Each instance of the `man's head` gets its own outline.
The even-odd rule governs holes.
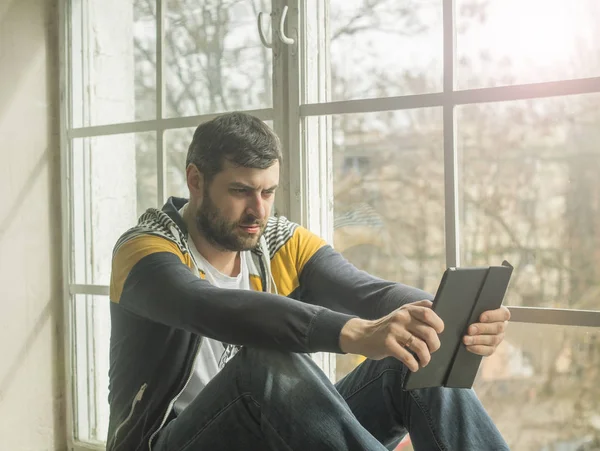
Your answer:
[[[220,116],[199,126],[196,130],[188,151],[186,166],[187,183],[190,191],[190,208],[194,209],[195,221],[198,232],[212,245],[222,250],[235,251],[247,250],[255,247],[266,225],[274,200],[274,193],[279,181],[279,168],[282,157],[279,140],[272,130],[259,119],[244,113],[228,113]]]

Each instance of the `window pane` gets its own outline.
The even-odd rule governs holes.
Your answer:
[[[600,94],[592,95],[463,106],[457,108],[460,185],[462,265],[500,264],[505,258],[515,266],[506,302],[511,305],[589,309],[600,309],[600,185],[600,147],[600,117],[597,106],[600,99]]]
[[[259,11],[271,12],[271,0],[234,0],[199,2],[195,0],[166,0],[165,73],[166,79],[165,110],[168,117],[213,113],[233,110],[267,108],[272,106],[272,61],[271,50],[263,46],[258,35],[256,20]]]
[[[598,425],[600,398],[600,329],[517,323],[511,323],[507,330],[506,337],[493,356],[483,359],[474,388],[484,405],[512,449],[523,451],[593,450],[600,449],[600,436]]]
[[[77,295],[73,298],[74,327],[75,342],[75,392],[76,400],[75,425],[76,429],[75,435],[78,440],[89,442],[106,442],[109,419],[108,390],[109,353],[110,337],[110,304],[107,296]]]
[[[381,97],[435,92],[442,90],[442,0],[424,2],[419,0],[384,0],[378,1],[356,0],[329,0],[329,41],[313,45],[330,46],[330,62],[332,93],[332,100]],[[307,10],[315,9],[321,0],[309,0]],[[308,48],[307,54],[313,54],[324,49]],[[322,67],[314,68],[322,72]]]
[[[73,154],[72,158],[73,170],[73,238],[75,283],[108,285],[110,277],[112,250],[119,236],[129,228],[136,224],[138,216],[147,208],[156,206],[157,193],[156,184],[156,148],[154,131],[144,133],[114,135],[73,140]]]
[[[600,21],[600,3],[596,0],[523,0],[456,0],[457,48],[457,80],[460,89],[485,87],[600,76],[600,30],[597,25]]]
[[[156,0],[77,0],[72,2],[71,27],[71,75],[73,88],[72,99],[73,127],[98,125],[155,118],[156,107],[156,21]]]
[[[445,266],[443,147],[441,108],[406,111],[333,116],[334,246],[355,266],[379,277],[404,283],[432,292],[436,291]],[[338,377],[342,377],[358,358],[354,356],[337,356]]]
[[[164,133],[165,147],[167,150],[167,192],[168,196],[174,196],[188,198],[189,194],[186,181],[186,169],[185,165],[189,146],[192,140],[195,129],[194,127],[180,129],[166,130]]]

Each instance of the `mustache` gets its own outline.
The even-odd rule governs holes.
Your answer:
[[[259,221],[258,218],[251,216],[247,216],[249,217],[246,217],[242,220],[238,222],[238,225],[243,227],[247,227],[258,226],[262,228],[266,225],[266,221]]]

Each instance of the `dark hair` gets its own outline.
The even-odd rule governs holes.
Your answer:
[[[223,169],[223,165],[226,160],[238,166],[250,168],[265,169],[269,167],[277,161],[282,162],[282,154],[279,140],[275,133],[261,120],[249,114],[236,112],[221,115],[198,126],[195,132],[187,153],[186,167],[193,163],[205,177],[205,181],[209,181]]]

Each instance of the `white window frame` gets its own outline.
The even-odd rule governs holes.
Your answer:
[[[309,0],[272,0],[273,60],[273,107],[247,111],[263,120],[272,120],[285,150],[281,187],[276,204],[276,211],[303,225],[332,242],[333,228],[333,205],[331,159],[331,114],[363,113],[433,107],[442,107],[443,114],[446,257],[447,266],[460,266],[460,226],[458,218],[458,187],[455,107],[459,105],[593,93],[600,92],[600,77],[479,89],[457,90],[455,80],[455,59],[454,1],[443,0],[443,91],[438,93],[340,101],[330,101],[330,94],[327,47],[316,60],[305,58],[308,43],[327,37],[328,17],[326,2],[319,2],[319,11],[309,11]],[[166,161],[163,143],[165,130],[196,126],[200,123],[214,118],[217,114],[165,118],[162,110],[165,87],[163,72],[164,13],[161,0],[157,0],[157,60],[156,83],[157,96],[156,119],[143,121],[76,128],[72,127],[70,64],[69,0],[59,0],[60,19],[61,169],[63,279],[67,390],[67,424],[70,450],[102,450],[104,445],[75,441],[74,436],[75,412],[74,375],[73,297],[77,294],[108,295],[108,286],[75,284],[72,265],[73,245],[71,238],[73,224],[71,182],[71,143],[73,139],[136,132],[155,132],[157,149],[157,204],[162,205],[166,199]],[[600,327],[600,311],[520,307],[511,307],[512,321],[519,322],[573,326]],[[284,5],[288,7],[286,34],[296,40],[293,45],[285,45],[276,37]],[[332,380],[335,373],[335,356],[319,353],[314,357]],[[318,27],[307,30],[309,20],[313,20],[316,14]],[[320,78],[315,80],[315,65],[320,68]]]

